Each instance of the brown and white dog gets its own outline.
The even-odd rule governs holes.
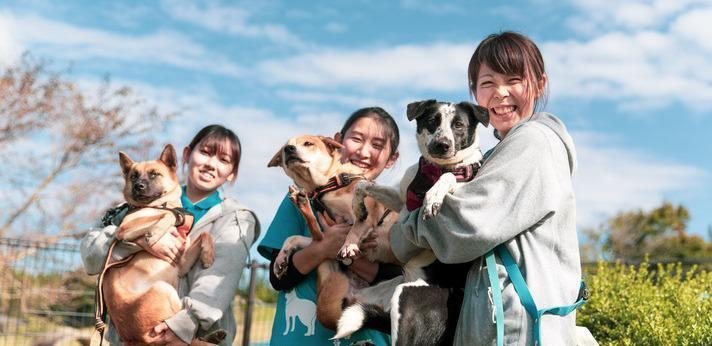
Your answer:
[[[214,259],[214,244],[210,234],[204,232],[190,244],[187,235],[193,220],[192,215],[182,212],[180,198],[182,193],[176,174],[177,161],[175,151],[169,143],[163,150],[158,160],[135,162],[126,154],[119,152],[120,164],[125,183],[123,194],[129,206],[129,210],[116,232],[117,241],[134,241],[143,237],[150,246],[155,243],[173,227],[178,227],[178,232],[172,232],[186,243],[177,263],[170,263],[145,251],[140,251],[121,263],[111,262],[111,250],[107,257],[107,262],[99,280],[100,290],[98,297],[99,312],[105,304],[112,323],[124,345],[150,345],[158,336],[153,334],[153,328],[182,309],[181,300],[176,290],[179,276],[185,275],[200,257],[203,267],[209,267]],[[212,345],[214,344],[195,339],[191,345]],[[223,334],[212,340],[219,342]]]
[[[286,239],[278,256],[275,260],[274,274],[280,278],[286,270],[290,252],[306,246],[314,239],[322,239],[323,235],[311,207],[310,200],[314,203],[316,209],[321,208],[333,218],[339,217],[352,224],[352,229],[361,235],[355,242],[359,242],[372,230],[378,234],[377,241],[387,243],[388,231],[397,218],[397,212],[387,212],[386,208],[371,198],[364,199],[364,206],[368,211],[368,216],[358,220],[354,216],[352,202],[356,182],[363,179],[363,169],[349,163],[342,163],[339,149],[343,146],[333,139],[321,136],[299,136],[290,139],[274,156],[269,163],[268,168],[280,166],[298,187],[291,186],[289,197],[305,218],[312,237],[293,236]],[[382,294],[363,294],[364,283],[348,271],[342,270],[336,261],[325,261],[317,267],[317,319],[326,327],[335,330],[345,302],[363,298],[378,305],[388,304],[390,297]],[[366,253],[369,259],[385,262],[395,262],[390,251]]]
[[[421,208],[422,217],[426,219],[436,217],[446,195],[453,192],[458,186],[474,178],[482,158],[477,131],[477,124],[489,125],[488,109],[466,102],[454,103],[425,100],[409,104],[407,108],[408,119],[417,121],[417,141],[422,156],[418,163],[409,168],[401,181],[399,190],[365,181],[358,182],[353,203],[357,219],[367,218],[368,209],[360,207],[362,198],[369,197],[374,198],[391,209],[398,210],[405,207],[408,212]],[[392,296],[390,307],[391,340],[394,345],[451,345],[462,299],[465,280],[471,263],[455,264],[443,264],[437,260],[431,250],[425,250],[404,265],[405,283],[398,286]],[[379,310],[365,304],[354,304],[345,310],[336,337],[344,337],[369,324],[369,320],[377,320],[385,317],[373,314]],[[345,244],[345,255],[358,244]]]

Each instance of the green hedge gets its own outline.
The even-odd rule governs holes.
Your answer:
[[[626,266],[619,263],[608,263],[600,262],[593,273],[585,277],[591,293],[591,298],[577,313],[577,324],[588,328],[601,345],[712,345],[712,273],[695,267],[685,268],[680,264],[650,266],[647,261],[637,266]]]

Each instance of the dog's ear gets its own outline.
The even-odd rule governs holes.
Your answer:
[[[486,127],[489,125],[489,112],[487,108],[465,101],[464,101],[457,104],[471,114],[475,119],[481,123]]]
[[[284,147],[280,147],[280,148],[278,151],[269,162],[267,167],[274,167],[281,166],[282,162],[282,152]]]
[[[123,152],[119,152],[119,154],[120,166],[122,171],[122,175],[125,177],[127,176],[131,168],[134,164],[134,162],[128,155]]]
[[[407,109],[406,111],[408,120],[411,121],[420,117],[427,108],[437,103],[437,101],[433,99],[428,99],[430,100],[426,100],[414,102],[407,105]]]
[[[163,162],[171,171],[175,172],[177,168],[177,158],[175,150],[171,144],[167,144],[164,148],[159,158],[159,161]]]
[[[343,148],[343,146],[341,143],[330,137],[324,136],[318,136],[319,139],[326,145],[329,150],[330,153],[332,153],[336,150]]]

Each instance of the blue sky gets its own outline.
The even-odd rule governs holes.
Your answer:
[[[491,1],[316,1],[312,2],[268,1],[261,2],[89,1],[50,2],[31,0],[0,3],[0,66],[14,62],[27,50],[60,66],[72,65],[72,77],[91,87],[108,74],[116,84],[126,84],[163,111],[184,111],[169,131],[156,137],[182,148],[201,126],[218,122],[233,128],[243,140],[244,154],[238,183],[227,191],[257,211],[265,230],[289,182],[279,169],[267,169],[267,162],[287,138],[302,133],[333,135],[351,112],[363,106],[381,105],[398,120],[403,138],[400,163],[380,178],[386,183],[395,183],[404,169],[418,159],[413,126],[405,117],[405,104],[430,97],[447,101],[469,100],[466,78],[467,62],[477,44],[488,34],[502,30],[515,30],[530,36],[541,48],[548,70],[551,95],[546,110],[559,116],[568,125],[577,146],[580,167],[575,178],[579,227],[595,226],[621,209],[651,208],[666,200],[686,205],[692,213],[689,231],[703,236],[712,225],[712,160],[709,153],[712,128],[712,6],[709,1],[557,1],[553,0],[511,1],[493,6]],[[496,143],[489,128],[482,131],[484,151]]]

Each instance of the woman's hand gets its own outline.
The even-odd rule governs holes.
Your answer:
[[[359,257],[354,259],[352,264],[347,268],[352,272],[360,277],[370,284],[375,279],[379,269],[379,265],[377,262],[373,262],[364,257]]]
[[[331,259],[336,259],[339,251],[345,242],[346,237],[352,226],[346,223],[342,217],[337,217],[336,220],[332,220],[326,213],[319,213],[318,215],[319,221],[324,231],[324,239],[318,241],[314,241],[313,245],[319,248],[318,252],[322,258],[322,260]]]
[[[134,242],[151,254],[170,263],[174,263],[175,264],[179,255],[183,249],[184,242],[180,241],[180,236],[175,227],[170,227],[168,231],[155,243],[152,246],[148,244],[148,240],[142,237]]]
[[[158,325],[154,327],[150,336],[156,338],[151,341],[152,344],[156,344],[174,346],[172,345],[178,346],[189,345],[178,337],[174,333],[164,321]]]

